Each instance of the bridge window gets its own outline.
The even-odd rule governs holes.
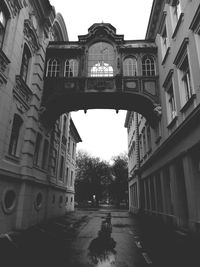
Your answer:
[[[156,74],[155,71],[155,62],[153,57],[151,56],[147,56],[149,55],[145,56],[144,56],[142,60],[142,75],[147,76],[154,76]]]
[[[115,74],[114,73],[113,69],[115,56],[113,46],[105,42],[99,42],[90,46],[88,56],[88,76],[93,77],[111,77]]]
[[[66,60],[65,62],[64,73],[64,77],[77,77],[78,75],[78,61],[74,59],[70,59],[72,60]]]
[[[126,76],[136,76],[137,74],[137,62],[136,58],[132,58],[134,57],[130,58],[126,58],[123,63],[123,75]]]
[[[59,62],[55,59],[49,59],[47,63],[47,67],[46,74],[47,77],[58,77],[59,75],[60,70],[60,66]]]

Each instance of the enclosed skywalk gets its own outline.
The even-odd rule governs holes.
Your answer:
[[[97,109],[110,109],[135,111],[144,115],[147,119],[151,126],[155,126],[161,113],[159,101],[158,73],[157,68],[157,49],[155,43],[147,40],[135,41],[136,40],[125,41],[123,35],[117,35],[116,30],[111,24],[103,23],[92,24],[86,35],[78,36],[78,41],[70,42],[50,42],[46,55],[46,68],[44,80],[44,90],[41,109],[41,118],[44,124],[51,126],[62,113],[78,110]]]

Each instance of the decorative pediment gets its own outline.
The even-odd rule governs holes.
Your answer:
[[[28,19],[27,18],[24,22],[24,32],[25,38],[31,48],[34,54],[37,50],[39,50],[40,46],[39,41],[36,30],[33,25],[32,21]]]
[[[187,46],[189,42],[189,38],[185,37],[183,41],[175,58],[173,63],[177,66],[181,65],[181,63],[187,51]]]
[[[193,19],[191,24],[189,28],[193,31],[195,32],[193,33],[200,34],[200,3]]]
[[[21,0],[6,0],[12,15],[12,17],[14,17],[19,13],[23,6]]]
[[[21,77],[22,76],[17,75],[16,78],[16,82],[15,86],[13,90],[13,94],[14,98],[18,101],[16,103],[18,108],[23,112],[27,111],[30,107],[30,103],[32,98],[32,92],[28,86],[26,84]]]
[[[88,30],[88,34],[84,35],[78,36],[79,40],[79,42],[84,43],[86,43],[92,40],[93,39],[101,40],[110,39],[116,43],[119,44],[124,42],[124,35],[118,35],[116,34],[116,30],[111,24],[107,23],[94,23]]]

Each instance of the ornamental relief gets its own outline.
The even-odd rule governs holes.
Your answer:
[[[30,108],[30,104],[32,99],[32,95],[33,95],[31,90],[30,89],[21,78],[18,74],[16,77],[16,84],[14,88],[13,89],[13,95],[16,101],[18,109],[26,111]]]
[[[23,6],[21,0],[6,0],[7,3],[9,8],[11,11],[11,12],[13,18],[18,15]]]
[[[24,22],[24,31],[25,39],[28,43],[31,48],[33,53],[34,53],[39,50],[40,46],[39,41],[36,30],[35,29],[31,20],[27,19]]]

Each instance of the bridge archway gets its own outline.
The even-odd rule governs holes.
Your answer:
[[[99,24],[93,24],[88,30],[88,34],[80,36],[78,42],[50,42],[46,55],[46,74],[44,78],[44,90],[41,111],[41,119],[46,126],[51,126],[62,113],[78,110],[97,109],[108,109],[136,111],[144,116],[153,128],[156,124],[161,113],[159,101],[158,76],[156,67],[157,63],[157,49],[155,43],[146,40],[140,41],[125,41],[123,35],[117,35],[116,30],[111,24],[103,23]]]

